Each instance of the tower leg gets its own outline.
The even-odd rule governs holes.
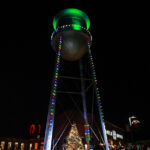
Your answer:
[[[55,107],[56,101],[56,93],[58,82],[58,78],[60,63],[61,52],[62,44],[62,37],[60,37],[59,47],[56,58],[56,65],[54,78],[53,82],[53,86],[52,87],[50,101],[48,111],[47,121],[45,134],[44,145],[44,150],[51,150],[52,144],[52,139],[54,124]]]
[[[105,144],[106,150],[109,150],[109,145],[108,144],[106,132],[105,125],[103,117],[103,113],[101,107],[102,107],[101,104],[100,94],[99,89],[97,85],[97,81],[96,76],[95,68],[93,60],[92,53],[91,55],[90,43],[88,43],[88,50],[90,63],[93,77],[94,85],[96,93],[96,96],[98,108],[100,120],[103,134]]]
[[[90,140],[90,130],[88,122],[87,113],[86,103],[85,88],[83,77],[83,63],[81,58],[79,61],[80,65],[80,69],[81,83],[81,92],[83,105],[83,109],[85,124],[84,126],[85,130],[85,137],[87,145],[87,150],[89,150],[89,146],[90,142],[89,144]]]

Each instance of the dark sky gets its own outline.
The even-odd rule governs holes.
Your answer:
[[[105,119],[114,123],[122,127],[128,122],[128,117],[131,115],[136,115],[141,122],[143,137],[149,137],[150,133],[148,127],[150,126],[149,119],[149,102],[150,68],[148,50],[147,44],[148,40],[147,35],[147,21],[146,17],[147,11],[139,4],[110,4],[74,5],[63,7],[61,7],[61,4],[57,5],[40,3],[32,5],[26,3],[8,7],[8,4],[4,5],[4,11],[2,12],[1,23],[1,33],[0,58],[0,136],[23,137],[29,133],[29,125],[32,123],[38,123],[42,124],[42,128],[45,128],[46,117],[54,66],[55,58],[54,60],[55,55],[50,45],[50,36],[53,30],[52,25],[53,17],[61,10],[65,8],[72,7],[80,9],[86,12],[89,16],[91,20],[91,25],[90,30],[93,36],[93,41],[92,50],[97,73],[97,77],[99,82],[99,86],[101,90],[102,98],[104,109]]]

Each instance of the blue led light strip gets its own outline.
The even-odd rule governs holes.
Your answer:
[[[56,59],[56,66],[54,78],[53,85],[51,93],[51,95],[49,107],[47,121],[45,134],[44,145],[44,150],[51,150],[52,142],[52,138],[54,123],[55,108],[56,100],[56,93],[58,82],[59,71],[60,65],[61,50],[62,48],[62,37],[60,37],[59,46]]]
[[[81,91],[83,106],[84,117],[85,123],[84,127],[85,131],[85,139],[88,146],[89,148],[89,141],[91,140],[90,133],[90,128],[89,127],[87,113],[86,102],[85,87],[83,77],[83,64],[81,58],[79,62],[80,62],[80,70],[81,84]]]
[[[95,68],[93,60],[92,53],[91,55],[90,43],[88,43],[88,50],[90,63],[93,77],[94,85],[95,85],[96,95],[98,107],[99,114],[101,123],[102,130],[105,143],[106,149],[107,150],[109,150],[109,145],[108,144],[106,132],[104,120],[104,116],[103,115],[101,102],[99,89],[97,85],[98,84],[97,81]]]
[[[90,129],[89,124],[85,124],[84,126],[85,130],[85,138],[88,145],[90,140],[91,142]]]

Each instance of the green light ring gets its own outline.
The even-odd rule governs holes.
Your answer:
[[[69,9],[62,10],[58,15],[54,17],[53,22],[53,27],[55,31],[57,29],[57,25],[60,18],[64,16],[70,16],[72,18],[78,18],[84,20],[84,21],[86,25],[86,29],[88,30],[90,26],[90,20],[87,14],[82,11],[78,9],[73,8],[69,8]]]

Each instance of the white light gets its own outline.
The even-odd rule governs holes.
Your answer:
[[[32,148],[32,143],[30,143],[30,148]]]
[[[112,136],[112,132],[108,130],[107,129],[106,134]]]
[[[87,150],[87,144],[85,144],[85,150]]]
[[[8,142],[8,146],[11,147],[12,143],[13,142]]]
[[[110,130],[106,130],[106,134],[110,136],[113,136],[113,139],[116,140],[118,138],[123,139],[123,135],[116,133],[116,131],[115,130],[111,131]]]
[[[122,139],[123,139],[123,135],[117,134],[117,138]]]

